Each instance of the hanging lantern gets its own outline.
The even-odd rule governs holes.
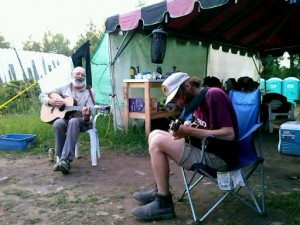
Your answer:
[[[151,52],[151,59],[152,63],[161,64],[163,61],[165,56],[167,37],[167,33],[165,32],[161,29],[156,29],[152,31],[152,35]]]

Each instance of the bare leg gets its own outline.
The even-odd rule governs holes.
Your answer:
[[[170,170],[168,157],[172,158],[176,163],[179,161],[183,150],[184,140],[174,140],[171,134],[167,132],[160,130],[154,130],[149,136],[148,145],[149,143],[149,152],[151,157],[151,161],[152,169],[154,174],[154,178],[156,182],[158,190],[158,193],[163,194],[169,194],[169,174]]]

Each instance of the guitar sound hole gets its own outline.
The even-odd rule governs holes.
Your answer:
[[[59,108],[59,111],[64,111],[66,107],[67,106],[63,105]]]

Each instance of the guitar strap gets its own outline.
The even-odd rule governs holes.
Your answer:
[[[94,97],[91,90],[91,86],[88,85],[86,86],[89,91],[91,99],[92,99],[92,102],[95,106],[95,102]]]

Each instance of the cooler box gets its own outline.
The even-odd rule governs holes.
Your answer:
[[[37,135],[30,134],[12,133],[8,134],[0,135],[0,151],[1,149],[6,150],[23,150],[27,149],[33,145],[34,144],[34,140],[36,136]]]
[[[292,155],[300,155],[300,121],[289,121],[284,123],[280,126],[279,133],[279,140],[278,149],[281,154]]]

